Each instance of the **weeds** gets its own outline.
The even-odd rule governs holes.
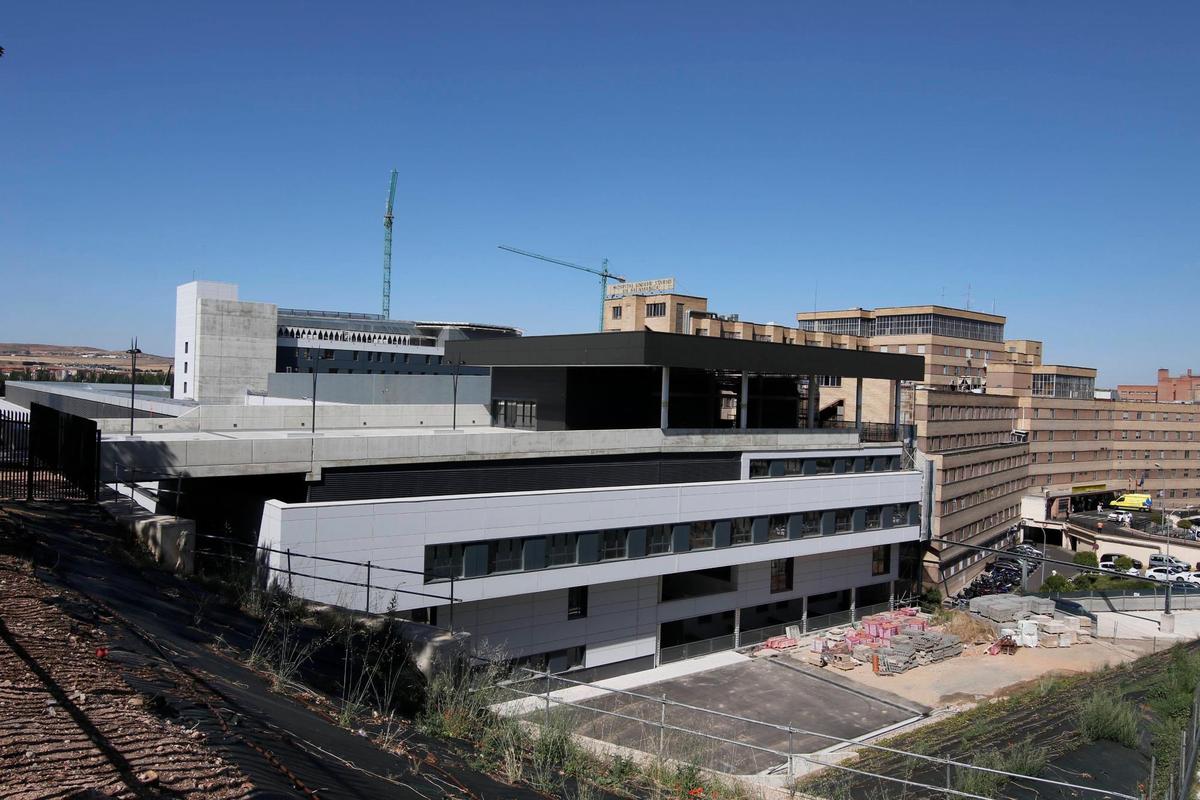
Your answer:
[[[1034,776],[1041,772],[1048,762],[1048,748],[1034,746],[1031,738],[1027,738],[1010,746],[1003,751],[991,750],[974,759],[972,765],[1006,773]],[[1009,775],[975,769],[960,767],[956,769],[955,788],[961,791],[986,797],[993,797],[1010,779]]]
[[[1134,707],[1115,692],[1095,692],[1081,704],[1079,715],[1079,729],[1088,741],[1108,740],[1132,748],[1137,746],[1139,736],[1138,729],[1138,713]]]

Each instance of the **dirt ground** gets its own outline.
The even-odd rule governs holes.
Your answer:
[[[1090,644],[1064,648],[1019,648],[1015,655],[987,656],[985,645],[968,647],[961,656],[921,667],[894,676],[878,676],[865,665],[840,674],[872,689],[882,689],[914,702],[935,708],[971,702],[1003,693],[1005,689],[1048,675],[1093,671],[1100,667],[1131,661],[1152,651],[1152,641],[1120,641],[1116,643],[1097,641]]]
[[[198,734],[153,713],[144,699],[123,681],[118,667],[103,649],[108,642],[90,617],[92,610],[77,598],[52,590],[33,577],[27,565],[9,556],[0,556],[0,731],[0,797],[9,798],[75,797],[92,790],[98,796],[131,797],[154,796],[224,798],[247,797],[252,786],[240,771],[211,752]]]

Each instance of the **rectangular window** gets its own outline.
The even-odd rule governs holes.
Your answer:
[[[188,385],[186,381],[184,381],[183,386],[183,393],[187,393],[188,389]]]
[[[815,460],[815,474],[831,474],[834,469],[834,462],[832,458],[819,458]]]
[[[576,535],[572,533],[551,535],[547,537],[547,566],[560,566],[573,564],[577,561],[576,548]]]
[[[622,318],[622,307],[618,305],[613,305],[611,312],[611,318],[614,320],[618,320]]]
[[[444,580],[454,577],[461,577],[463,572],[463,551],[461,543],[425,546],[425,580]]]
[[[617,560],[626,558],[626,540],[627,532],[624,530],[607,530],[602,532],[600,560]]]
[[[657,525],[647,529],[647,555],[654,555],[663,554],[671,552],[671,530],[669,526],[663,525]]]
[[[768,518],[768,541],[779,541],[788,539],[788,515],[773,515]]]
[[[865,529],[870,530],[882,528],[882,509],[879,507],[868,507],[865,512]]]
[[[889,574],[891,567],[891,545],[880,545],[872,548],[872,576],[877,576]]]
[[[892,508],[892,519],[891,523],[892,527],[898,527],[907,525],[907,519],[908,507],[905,505],[894,505]]]
[[[646,303],[646,317],[664,317],[666,314],[666,302]]]
[[[770,593],[776,593],[787,592],[793,590],[794,566],[794,558],[772,560],[770,566]]]
[[[186,374],[188,373],[188,362],[184,360],[183,365],[183,373]]]
[[[697,521],[691,523],[689,535],[690,550],[711,549],[714,544],[714,527],[712,521]]]
[[[662,575],[661,584],[661,601],[665,602],[728,592],[736,589],[735,571],[731,566],[706,569]]]
[[[834,527],[835,533],[842,533],[851,531],[852,519],[852,511],[849,509],[840,509],[835,512]]]
[[[184,347],[184,352],[186,355],[189,351],[189,342],[185,340]]]
[[[586,618],[588,611],[588,586],[574,587],[568,589],[567,610],[567,620]]]
[[[752,518],[746,517],[731,519],[731,544],[736,545],[749,544],[752,540]]]
[[[505,539],[488,542],[488,574],[494,574],[521,570],[522,544],[522,539]]]
[[[536,430],[537,423],[536,402],[527,400],[494,400],[493,405],[493,424],[497,427],[502,427],[529,430]]]

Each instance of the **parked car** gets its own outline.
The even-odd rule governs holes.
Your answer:
[[[1116,522],[1126,527],[1131,527],[1132,525],[1133,517],[1131,513],[1126,511],[1113,511],[1108,513],[1106,520]]]
[[[1200,585],[1200,572],[1192,571],[1190,572],[1181,572],[1173,576],[1175,580],[1194,585]]]
[[[1039,549],[1031,545],[1025,544],[1020,544],[1010,548],[1009,551],[1020,555],[1035,556],[1040,556],[1041,552]]]
[[[1164,581],[1175,580],[1175,576],[1187,572],[1185,568],[1174,566],[1159,566],[1146,569],[1145,577],[1155,580]]]
[[[1190,566],[1187,562],[1175,556],[1170,556],[1165,554],[1157,553],[1149,556],[1149,565],[1151,568],[1165,566],[1179,567],[1183,570],[1189,570]]]
[[[1105,560],[1099,562],[1099,568],[1112,571],[1122,571],[1130,575],[1140,575],[1140,568],[1135,565],[1124,570],[1119,570],[1115,560]]]
[[[1112,561],[1114,562],[1122,558],[1129,558],[1128,556],[1122,553],[1109,553],[1100,556],[1100,561]],[[1130,558],[1130,560],[1134,568],[1141,571],[1143,564],[1139,560]]]

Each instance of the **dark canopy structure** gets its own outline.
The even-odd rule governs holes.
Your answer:
[[[916,356],[643,331],[446,342],[445,359],[448,364],[491,368],[493,413],[497,425],[542,430],[601,429],[660,427],[682,429],[749,428],[792,429],[821,426],[820,383],[835,378],[857,378],[856,405],[861,407],[861,379],[877,379],[898,382],[920,380],[924,374],[923,358]]]

